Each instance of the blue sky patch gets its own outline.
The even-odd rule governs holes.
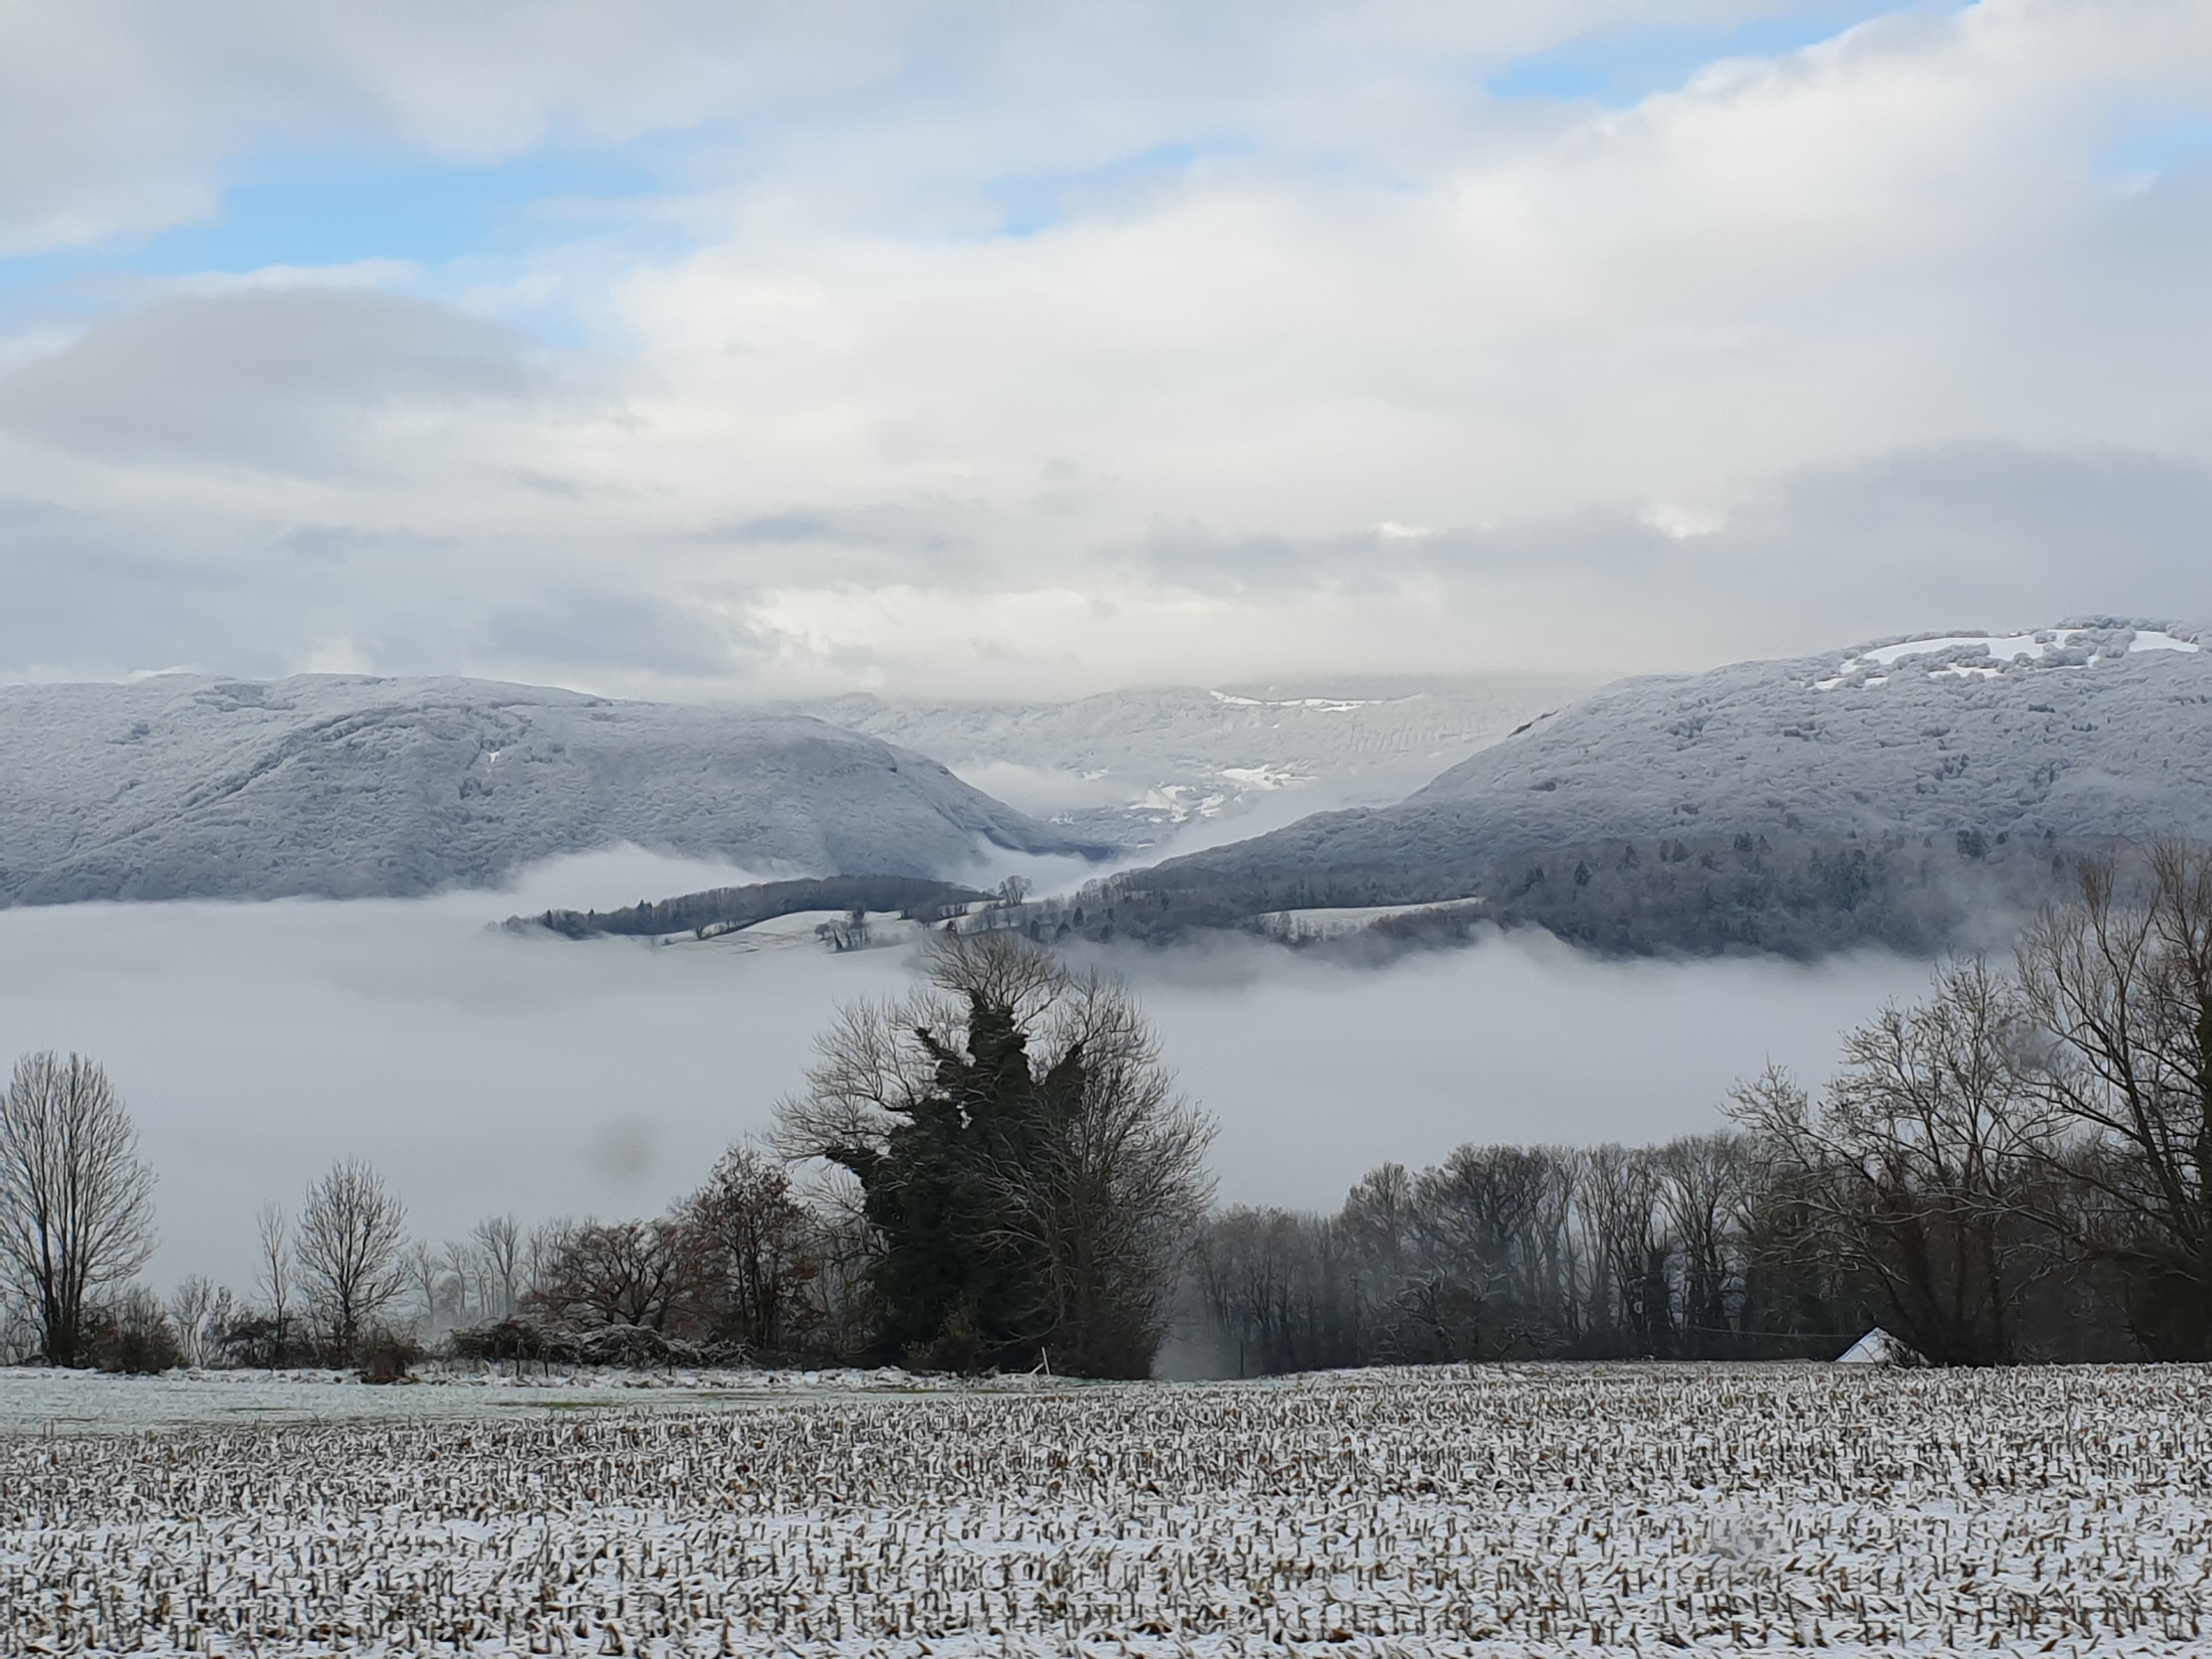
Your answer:
[[[467,167],[416,159],[380,161],[346,156],[301,156],[253,164],[225,189],[220,219],[164,233],[146,245],[131,264],[173,274],[208,270],[248,270],[272,264],[332,265],[387,258],[433,265],[470,255],[512,255],[577,235],[580,222],[605,216],[605,204],[647,197],[659,184],[653,169],[623,155],[550,151],[489,167]]]
[[[633,216],[634,207],[661,189],[666,170],[643,149],[584,151],[555,148],[489,167],[459,165],[433,159],[332,153],[259,157],[233,167],[216,216],[141,238],[0,259],[0,330],[20,326],[39,315],[99,315],[141,296],[149,283],[213,273],[239,274],[279,265],[318,268],[392,259],[433,270],[456,261],[498,263],[516,260],[538,249],[580,240]]]
[[[2212,116],[2168,118],[2136,126],[2104,151],[2099,161],[2100,172],[2106,177],[2130,184],[2146,185],[2178,170],[2199,164],[2212,155]]]
[[[1651,94],[1682,87],[1705,66],[1724,59],[1780,56],[1834,37],[1856,23],[1902,9],[1894,3],[1822,6],[1787,16],[1759,19],[1723,28],[1625,27],[1598,30],[1510,63],[1485,78],[1486,88],[1494,98],[1561,102],[1592,102],[1614,108],[1630,108]]]
[[[1000,234],[1026,237],[1062,224],[1118,198],[1127,198],[1180,176],[1200,160],[1243,153],[1249,147],[1232,140],[1163,143],[1091,167],[1060,172],[1001,175],[983,184],[983,193],[1000,210]]]

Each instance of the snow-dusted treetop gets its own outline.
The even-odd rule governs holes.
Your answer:
[[[983,843],[1033,852],[1077,851],[1070,839],[963,784],[933,760],[813,719],[604,700],[567,691],[463,679],[306,676],[268,683],[176,675],[129,684],[16,686],[0,690],[0,743],[7,786],[0,799],[0,903],[220,896],[413,895],[453,884],[491,884],[532,860],[620,843],[799,873],[948,874],[962,869]]]

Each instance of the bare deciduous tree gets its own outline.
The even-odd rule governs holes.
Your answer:
[[[184,1364],[195,1368],[207,1364],[217,1334],[228,1322],[231,1309],[230,1292],[218,1290],[203,1277],[193,1275],[182,1280],[171,1297],[167,1310]]]
[[[813,1221],[793,1197],[788,1175],[750,1146],[738,1144],[727,1151],[704,1186],[684,1204],[680,1219],[694,1233],[714,1281],[714,1297],[733,1338],[757,1349],[778,1350],[790,1334],[804,1285],[817,1273]]]
[[[2041,1073],[2044,1097],[2076,1132],[2064,1159],[2065,1174],[2094,1194],[2090,1203],[2057,1217],[2064,1231],[2124,1271],[2132,1291],[2131,1321],[2152,1352],[2172,1359],[2212,1358],[2212,850],[2166,843],[2148,849],[2143,889],[2131,891],[2112,866],[2085,867],[2080,902],[2046,912],[2027,930],[2018,950],[2025,996],[2036,1018],[2057,1043]]]
[[[479,1314],[494,1322],[512,1318],[524,1291],[525,1256],[523,1234],[516,1219],[509,1214],[479,1220],[472,1232]]]
[[[1150,1026],[1119,984],[1094,973],[1067,980],[1043,1024],[1038,1109],[1026,1133],[988,1146],[981,1165],[1000,1220],[993,1241],[1035,1266],[1036,1327],[1060,1353],[1061,1368],[1096,1375],[1145,1374],[1164,1329],[1174,1280],[1184,1250],[1210,1203],[1214,1186],[1204,1170],[1212,1126],[1177,1096]]]
[[[2038,1277],[2024,1195],[2053,1123],[2034,1085],[2036,1045],[2029,1011],[2012,983],[1977,958],[1946,965],[1929,999],[1910,1007],[1891,1006],[1844,1038],[1845,1066],[1818,1104],[1776,1073],[1736,1093],[1735,1115],[1812,1178],[1802,1187],[1846,1260],[1879,1282],[1902,1336],[1927,1357],[1946,1364],[1991,1364],[2015,1357],[2015,1309]]]
[[[300,1283],[340,1359],[350,1359],[368,1325],[404,1291],[409,1281],[402,1259],[406,1211],[378,1174],[363,1162],[345,1159],[307,1190],[299,1218],[295,1255]]]
[[[555,1274],[571,1240],[582,1225],[569,1218],[558,1218],[538,1224],[531,1230],[523,1246],[525,1291],[518,1301],[533,1298],[542,1300],[553,1286]]]
[[[696,1286],[699,1264],[685,1228],[663,1221],[629,1221],[607,1224],[586,1224],[569,1231],[549,1270],[545,1285],[532,1294],[545,1313],[557,1322],[575,1326],[630,1326],[666,1334]]]
[[[1389,1284],[1395,1285],[1414,1248],[1419,1212],[1413,1176],[1401,1163],[1388,1162],[1371,1171],[1349,1190],[1338,1223],[1348,1234],[1352,1249]]]
[[[1731,1327],[1731,1304],[1739,1295],[1744,1277],[1738,1244],[1748,1189],[1750,1162],[1741,1138],[1725,1133],[1680,1138],[1659,1149],[1656,1162],[1660,1202],[1667,1214],[1680,1255],[1680,1327],[1685,1352],[1695,1357],[1726,1351],[1724,1340]]]
[[[483,1273],[478,1253],[472,1242],[449,1240],[443,1246],[440,1259],[441,1311],[454,1323],[465,1323],[470,1318],[471,1297],[481,1282]],[[479,1296],[477,1311],[482,1313],[484,1304]]]
[[[420,1317],[419,1334],[426,1340],[434,1331],[440,1313],[445,1278],[444,1263],[426,1241],[410,1240],[401,1252],[401,1266],[408,1287],[416,1301]]]
[[[292,1243],[288,1219],[282,1206],[272,1202],[264,1206],[257,1216],[258,1265],[256,1290],[264,1299],[280,1342],[283,1340],[291,1310],[292,1279]]]
[[[1190,1261],[1194,1287],[1230,1368],[1240,1375],[1361,1364],[1364,1306],[1347,1236],[1334,1221],[1274,1208],[1233,1207],[1212,1219],[1198,1237]]]
[[[28,1054],[19,1060],[0,1106],[0,1288],[37,1328],[44,1357],[55,1364],[75,1364],[82,1358],[88,1313],[99,1291],[135,1275],[151,1253],[153,1174],[137,1155],[137,1131],[103,1069],[82,1055]]]
[[[1669,1262],[1675,1248],[1663,1205],[1656,1156],[1651,1150],[1611,1144],[1591,1149],[1582,1160],[1592,1268],[1602,1287],[1592,1298],[1594,1313],[1614,1320],[1632,1353],[1669,1358],[1675,1351],[1676,1329]]]
[[[1432,1342],[1407,1357],[1469,1360],[1547,1349],[1559,1334],[1545,1330],[1548,1304],[1557,1303],[1563,1263],[1572,1249],[1566,1237],[1574,1158],[1547,1148],[1466,1146],[1413,1183],[1413,1228],[1422,1268],[1405,1283],[1397,1298],[1399,1308],[1431,1328]]]

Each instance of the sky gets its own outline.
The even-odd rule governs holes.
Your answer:
[[[480,673],[640,696],[738,699],[856,690],[1038,698],[1131,684],[1390,672],[1685,670],[1922,629],[2029,627],[2083,613],[2211,620],[2212,9],[2197,0],[1985,0],[1971,7],[1708,0],[1049,4],[545,0],[315,8],[264,0],[77,0],[0,13],[0,679],[119,677],[156,670]]]
[[[834,956],[806,946],[760,954],[609,939],[586,944],[488,930],[488,922],[553,902],[610,904],[742,875],[612,849],[538,868],[514,892],[455,892],[427,900],[76,906],[0,909],[0,1055],[52,1046],[97,1054],[125,1099],[156,1179],[157,1253],[147,1277],[164,1292],[191,1273],[251,1293],[257,1213],[266,1202],[289,1206],[339,1158],[368,1159],[410,1209],[410,1233],[437,1245],[487,1216],[652,1215],[698,1185],[724,1146],[768,1131],[777,1097],[796,1090],[838,1003],[900,996],[920,984],[918,953],[902,947]],[[1466,1141],[1642,1142],[1722,1127],[1720,1103],[1731,1085],[1778,1060],[1816,1082],[1835,1068],[1839,1030],[1927,988],[1927,965],[1875,954],[1806,966],[1769,960],[1606,962],[1533,935],[1375,968],[1344,967],[1243,940],[1189,951],[1106,951],[1103,966],[1127,975],[1187,1094],[1218,1124],[1212,1158],[1222,1201],[1335,1209],[1357,1176],[1389,1159],[1422,1168]]]

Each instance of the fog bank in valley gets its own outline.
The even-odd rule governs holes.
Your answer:
[[[1357,1176],[1384,1160],[1419,1167],[1469,1140],[1577,1144],[1654,1140],[1722,1127],[1721,1104],[1732,1085],[1773,1059],[1819,1077],[1832,1067],[1839,1034],[1891,1000],[1917,997],[1929,981],[1930,965],[1882,953],[1846,955],[1810,967],[1765,957],[1680,962],[1600,959],[1533,932],[1498,936],[1468,949],[1408,957],[1385,969],[1351,967],[1257,944],[1224,951],[1243,970],[1209,982],[1200,952],[1133,955],[1117,963],[1139,989],[1187,1086],[1220,1121],[1215,1157],[1223,1200],[1334,1208]]]
[[[487,921],[550,903],[611,905],[745,877],[744,872],[602,854],[541,873],[520,891],[403,901],[66,907],[0,911],[0,1054],[75,1047],[109,1065],[160,1174],[157,1285],[195,1271],[249,1289],[254,1212],[268,1199],[289,1203],[337,1156],[371,1158],[403,1194],[422,1237],[459,1237],[477,1216],[650,1213],[695,1183],[725,1143],[768,1127],[775,1098],[799,1084],[815,1036],[842,1000],[895,994],[915,982],[910,952],[890,949],[834,957],[805,947],[752,954],[718,945],[661,950],[626,939],[578,944],[489,932]],[[1596,962],[1540,939],[1516,938],[1362,970],[1256,945],[1105,955],[1135,985],[1188,1088],[1221,1123],[1214,1161],[1224,1200],[1332,1206],[1361,1171],[1389,1158],[1418,1165],[1468,1139],[1645,1139],[1711,1127],[1728,1083],[1774,1058],[1818,1073],[1832,1062],[1838,1030],[1925,982],[1924,965],[1876,956],[1802,968],[1765,960],[1678,964]]]

